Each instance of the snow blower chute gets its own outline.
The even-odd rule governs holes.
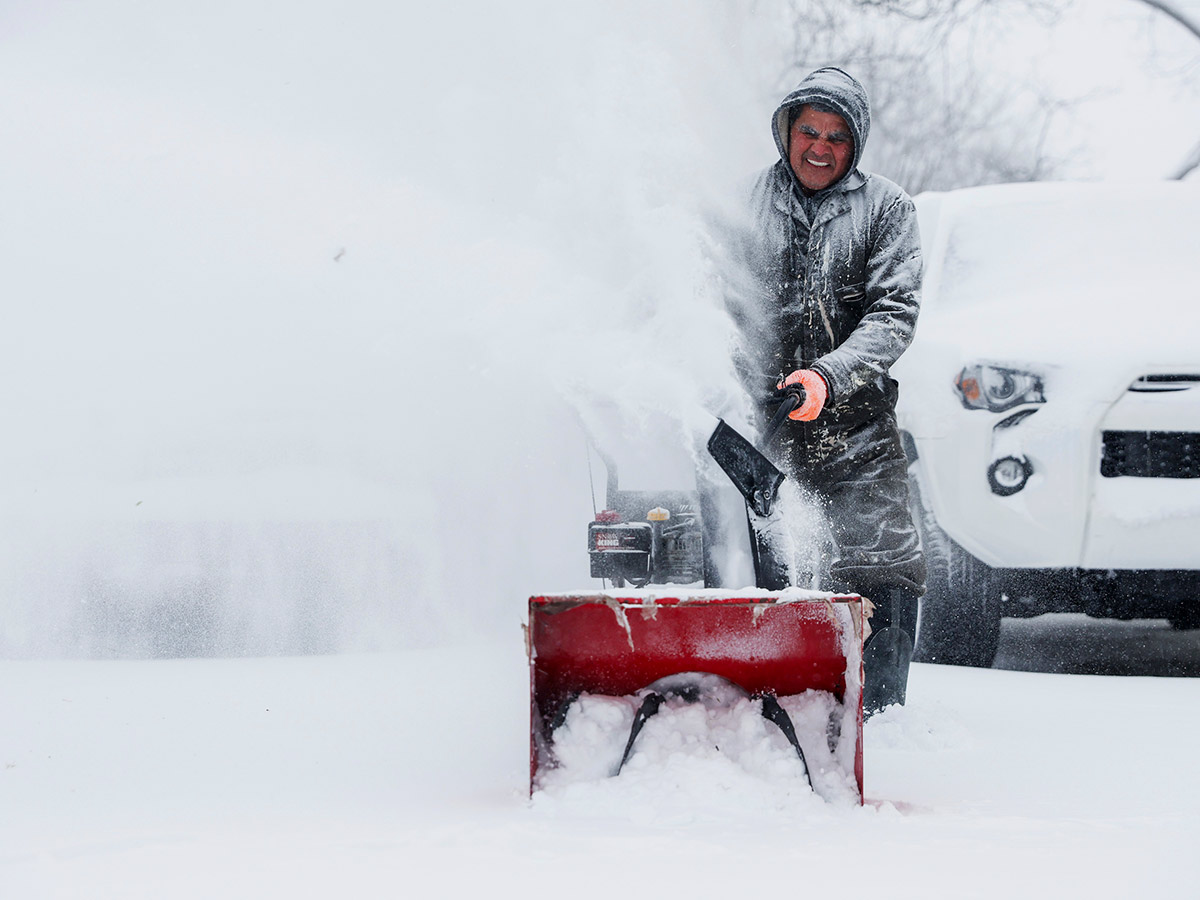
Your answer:
[[[643,726],[662,709],[686,703],[728,703],[731,696],[749,699],[777,729],[803,763],[809,784],[821,794],[819,780],[841,775],[862,800],[862,680],[863,602],[858,596],[825,594],[786,587],[766,543],[758,539],[762,524],[775,514],[774,501],[784,475],[752,444],[721,420],[707,443],[709,451],[746,500],[756,587],[732,590],[717,583],[706,553],[705,497],[682,492],[620,491],[610,464],[606,508],[588,528],[592,577],[611,578],[618,590],[532,597],[529,602],[527,636],[531,683],[531,791],[537,787],[540,775],[559,766],[554,738],[579,698],[594,695],[628,698],[635,712],[627,736],[612,751],[611,775],[619,774],[635,753]],[[804,396],[793,387],[763,433],[763,446]],[[807,721],[818,707],[822,721]],[[820,695],[820,705],[800,700]],[[672,588],[645,590],[649,585],[668,585]],[[807,719],[797,723],[787,709]]]

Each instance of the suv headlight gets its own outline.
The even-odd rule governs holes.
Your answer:
[[[955,379],[955,386],[965,407],[969,409],[985,409],[995,412],[1002,412],[1023,404],[1045,403],[1042,378],[1030,372],[984,364],[965,366]]]

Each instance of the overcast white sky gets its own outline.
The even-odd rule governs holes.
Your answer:
[[[1091,160],[1081,160],[1078,175],[1118,180],[1160,177],[1172,173],[1191,148],[1200,142],[1200,41],[1175,21],[1135,0],[1078,0],[1064,12],[1060,25],[1050,31],[1035,27],[1008,45],[1049,82],[1060,86],[1064,98],[1093,97],[1076,111],[1077,128],[1061,134],[1064,140],[1079,139]],[[1200,1],[1177,0],[1196,20],[1200,20]]]

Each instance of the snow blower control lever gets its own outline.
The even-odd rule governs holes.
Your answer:
[[[773,401],[777,400],[781,401],[779,406],[768,423],[761,438],[760,447],[765,448],[789,415],[795,410],[802,406],[806,398],[805,390],[800,383],[792,383],[779,389],[769,398]]]

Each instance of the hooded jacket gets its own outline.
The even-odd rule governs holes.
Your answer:
[[[829,398],[820,420],[829,425],[858,422],[895,407],[896,388],[888,369],[910,344],[918,314],[922,265],[915,207],[907,194],[891,181],[858,169],[870,126],[869,102],[861,84],[839,68],[822,68],[810,74],[782,102],[771,119],[780,160],[759,174],[752,192],[751,207],[755,233],[747,249],[757,286],[753,312],[738,318],[755,320],[747,330],[747,362],[766,383],[797,368],[815,368],[829,384]],[[801,106],[812,102],[836,112],[846,121],[854,140],[852,162],[843,178],[820,192],[805,196],[787,158],[790,122]]]

